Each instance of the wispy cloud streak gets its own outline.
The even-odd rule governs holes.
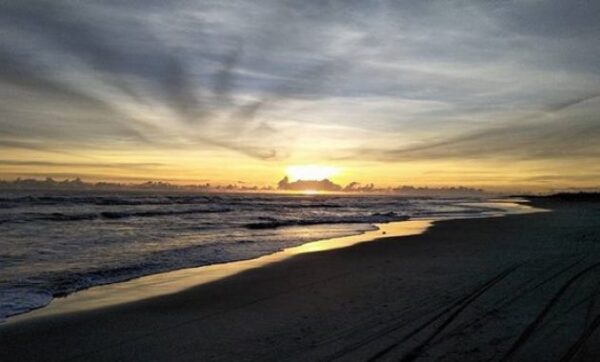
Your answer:
[[[600,4],[596,1],[570,2],[558,1],[449,2],[435,1],[404,2],[390,1],[277,1],[245,2],[201,1],[148,2],[114,1],[85,2],[36,0],[2,2],[0,9],[0,149],[27,149],[41,152],[115,148],[119,151],[148,147],[167,150],[226,150],[260,160],[281,160],[298,154],[354,160],[397,162],[447,159],[552,160],[573,162],[598,156],[600,75],[600,24],[597,20]],[[355,130],[337,144],[316,144],[314,140],[325,138],[324,127]]]

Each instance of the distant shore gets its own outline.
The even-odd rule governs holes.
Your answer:
[[[506,216],[501,218],[452,220],[439,222],[423,234],[393,238],[388,237],[339,249],[300,254],[175,293],[113,306],[29,319],[0,326],[0,359],[4,361],[51,360],[281,360],[317,360],[321,359],[364,360],[372,359],[395,360],[528,360],[593,359],[600,356],[600,305],[596,304],[597,287],[600,276],[600,201],[578,202],[547,198],[533,200],[534,205],[553,212]]]

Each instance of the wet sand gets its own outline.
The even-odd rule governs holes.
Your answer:
[[[550,212],[481,219],[440,221],[421,235],[385,238],[344,248],[300,254],[175,293],[102,308],[30,318],[0,326],[0,361],[55,360],[359,360],[542,360],[598,360],[600,356],[600,304],[596,297],[600,291],[600,204],[596,202],[567,202],[536,200],[537,205],[554,210]]]

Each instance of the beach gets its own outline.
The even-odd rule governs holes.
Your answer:
[[[535,199],[534,206],[552,211],[499,217],[439,221],[421,234],[398,237],[384,237],[347,247],[300,254],[170,294],[81,311],[36,317],[0,325],[0,361],[118,360],[238,361],[255,360],[342,360],[355,361],[378,360],[441,360],[445,361],[514,360],[597,360],[600,356],[600,306],[596,298],[600,288],[600,204],[596,202],[575,202]]]

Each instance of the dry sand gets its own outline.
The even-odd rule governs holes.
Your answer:
[[[505,360],[541,361],[578,360],[600,360],[600,228],[600,204],[591,202],[536,201],[554,212],[481,219],[443,221],[419,235],[382,239],[345,248],[299,255],[177,293],[89,311],[34,318],[0,326],[0,361],[105,360],[175,360],[179,361],[244,360],[448,360],[452,361]]]

